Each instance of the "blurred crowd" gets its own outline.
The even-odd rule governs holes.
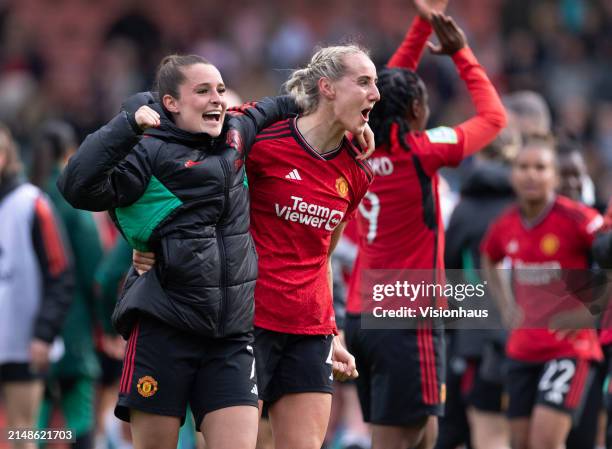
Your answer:
[[[47,117],[64,118],[76,127],[80,138],[101,125],[116,112],[120,103],[129,93],[150,88],[156,63],[168,52],[194,52],[205,56],[221,70],[228,86],[236,90],[246,101],[277,93],[290,70],[303,64],[315,45],[355,41],[370,48],[376,61],[383,63],[400,41],[414,14],[410,1],[398,0],[359,2],[348,0],[225,1],[222,5],[213,0],[139,1],[106,0],[97,2],[81,0],[7,0],[0,7],[0,120],[7,122],[24,148],[26,162],[31,129]],[[612,166],[612,78],[608,77],[612,56],[612,1],[608,0],[512,0],[457,0],[450,3],[449,11],[468,35],[468,40],[501,93],[530,89],[541,92],[552,107],[554,129],[570,135],[583,150],[592,176],[604,197],[612,193],[612,181],[603,176]],[[453,124],[470,112],[471,105],[450,61],[426,57],[419,71],[433,93],[431,122]]]

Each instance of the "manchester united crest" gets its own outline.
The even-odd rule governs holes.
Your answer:
[[[540,242],[540,248],[543,253],[548,256],[552,256],[552,255],[556,254],[559,248],[560,244],[559,240],[557,236],[549,233],[542,238]]]
[[[343,177],[341,177],[336,180],[336,189],[340,196],[344,198],[348,195],[348,191],[349,189],[347,180]]]
[[[139,394],[144,397],[148,397],[152,396],[157,392],[158,388],[158,383],[153,377],[149,376],[144,376],[139,379],[137,385],[137,389]]]

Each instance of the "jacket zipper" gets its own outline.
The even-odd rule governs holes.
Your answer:
[[[221,277],[220,281],[221,285],[221,301],[219,315],[219,328],[218,330],[219,336],[223,336],[225,331],[225,320],[227,296],[226,273],[226,258],[224,242],[220,231],[223,229],[223,220],[225,217],[228,206],[229,196],[230,170],[225,159],[221,158],[220,160],[225,182],[224,189],[224,203],[223,208],[219,217],[219,225],[217,228],[216,236],[220,254],[221,272]]]

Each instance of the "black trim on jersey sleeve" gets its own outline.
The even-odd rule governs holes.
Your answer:
[[[289,137],[293,137],[291,131],[289,124],[289,119],[277,123],[265,129],[259,133],[256,137],[255,142],[260,142],[266,140],[280,139]]]
[[[259,133],[258,136],[262,136],[267,135],[276,134],[280,132],[286,131],[290,131],[289,119],[288,119],[281,121],[274,124],[266,128]]]
[[[298,113],[298,109],[294,99],[289,96],[279,96],[277,97],[267,97],[255,103],[250,103],[241,107],[229,110],[230,114],[234,120],[238,120],[241,124],[240,130],[244,145],[244,150],[247,157],[256,138],[257,134],[273,124]]]
[[[431,230],[437,231],[437,225],[434,196],[432,178],[428,176],[423,167],[420,160],[417,155],[413,154],[412,157],[415,168],[421,189],[421,196],[423,211],[423,221],[427,228]]]
[[[279,139],[290,137],[292,137],[291,129],[289,123],[289,119],[276,123],[260,132],[256,137],[255,143],[266,140]]]
[[[41,301],[34,327],[34,337],[49,343],[60,333],[64,320],[71,304],[74,286],[74,274],[66,247],[67,240],[55,216],[44,218],[35,212],[32,227],[32,241],[35,254],[39,264],[42,281],[41,290]],[[53,260],[58,258],[62,258],[66,261],[59,270],[52,270]],[[50,245],[49,238],[59,239]],[[54,226],[51,230],[55,235],[49,235],[49,226]],[[53,250],[63,252],[60,254],[50,254]]]
[[[283,133],[285,134],[280,134],[265,136],[259,137],[255,139],[255,143],[257,143],[268,140],[273,140],[287,138],[292,137],[292,133]]]
[[[337,148],[332,150],[325,153],[320,153],[308,143],[304,136],[302,135],[297,126],[297,117],[289,121],[292,134],[294,138],[300,147],[308,154],[314,158],[320,160],[324,160],[328,161],[333,159],[341,153],[346,141],[346,137],[344,137],[340,144]]]

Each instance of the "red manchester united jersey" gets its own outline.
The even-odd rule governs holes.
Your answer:
[[[356,160],[357,149],[345,138],[338,149],[322,155],[309,145],[296,127],[296,117],[277,123],[259,134],[247,160],[247,172],[251,196],[251,230],[259,257],[259,273],[255,291],[255,325],[269,330],[297,334],[329,334],[336,331],[331,292],[328,283],[328,254],[332,233],[341,222],[349,220],[354,214],[372,179],[372,172],[366,163]]]
[[[438,193],[438,171],[441,167],[458,165],[464,157],[482,148],[496,136],[505,121],[503,106],[493,86],[470,49],[466,47],[454,54],[452,58],[461,77],[465,82],[478,114],[455,127],[441,127],[422,132],[409,132],[399,136],[398,126],[391,127],[390,146],[378,148],[370,162],[376,178],[359,209],[358,219],[359,241],[359,251],[349,286],[347,301],[347,313],[360,313],[362,308],[361,298],[369,298],[363,270],[374,269],[443,269],[444,237]],[[411,70],[415,69],[431,30],[429,23],[417,17],[403,42],[389,62],[389,67],[403,67]]]
[[[602,218],[597,211],[559,195],[539,220],[529,224],[524,221],[517,206],[512,207],[492,224],[482,244],[482,252],[495,262],[508,258],[513,269],[513,289],[516,301],[524,315],[524,327],[529,327],[529,323],[544,317],[545,323],[559,308],[558,295],[554,296],[556,291],[563,292],[568,290],[562,280],[555,277],[555,272],[564,269],[589,269],[589,253],[595,233],[601,225]],[[593,359],[601,359],[601,352],[595,330],[591,329],[580,330],[570,338],[559,340],[549,329],[520,328],[512,331],[508,341],[507,352],[510,357],[526,361],[544,361],[560,357],[577,357]],[[549,304],[544,304],[549,293]]]
[[[438,196],[438,169],[444,166],[457,166],[463,158],[463,135],[460,129],[439,128],[425,132],[411,132],[405,135],[406,143],[411,150],[407,151],[398,144],[391,152],[377,151],[369,163],[376,177],[359,208],[359,212],[356,219],[359,232],[359,251],[350,282],[347,303],[347,313],[360,313],[362,308],[360,288],[364,288],[361,278],[365,269],[430,269],[443,267],[444,236]]]

